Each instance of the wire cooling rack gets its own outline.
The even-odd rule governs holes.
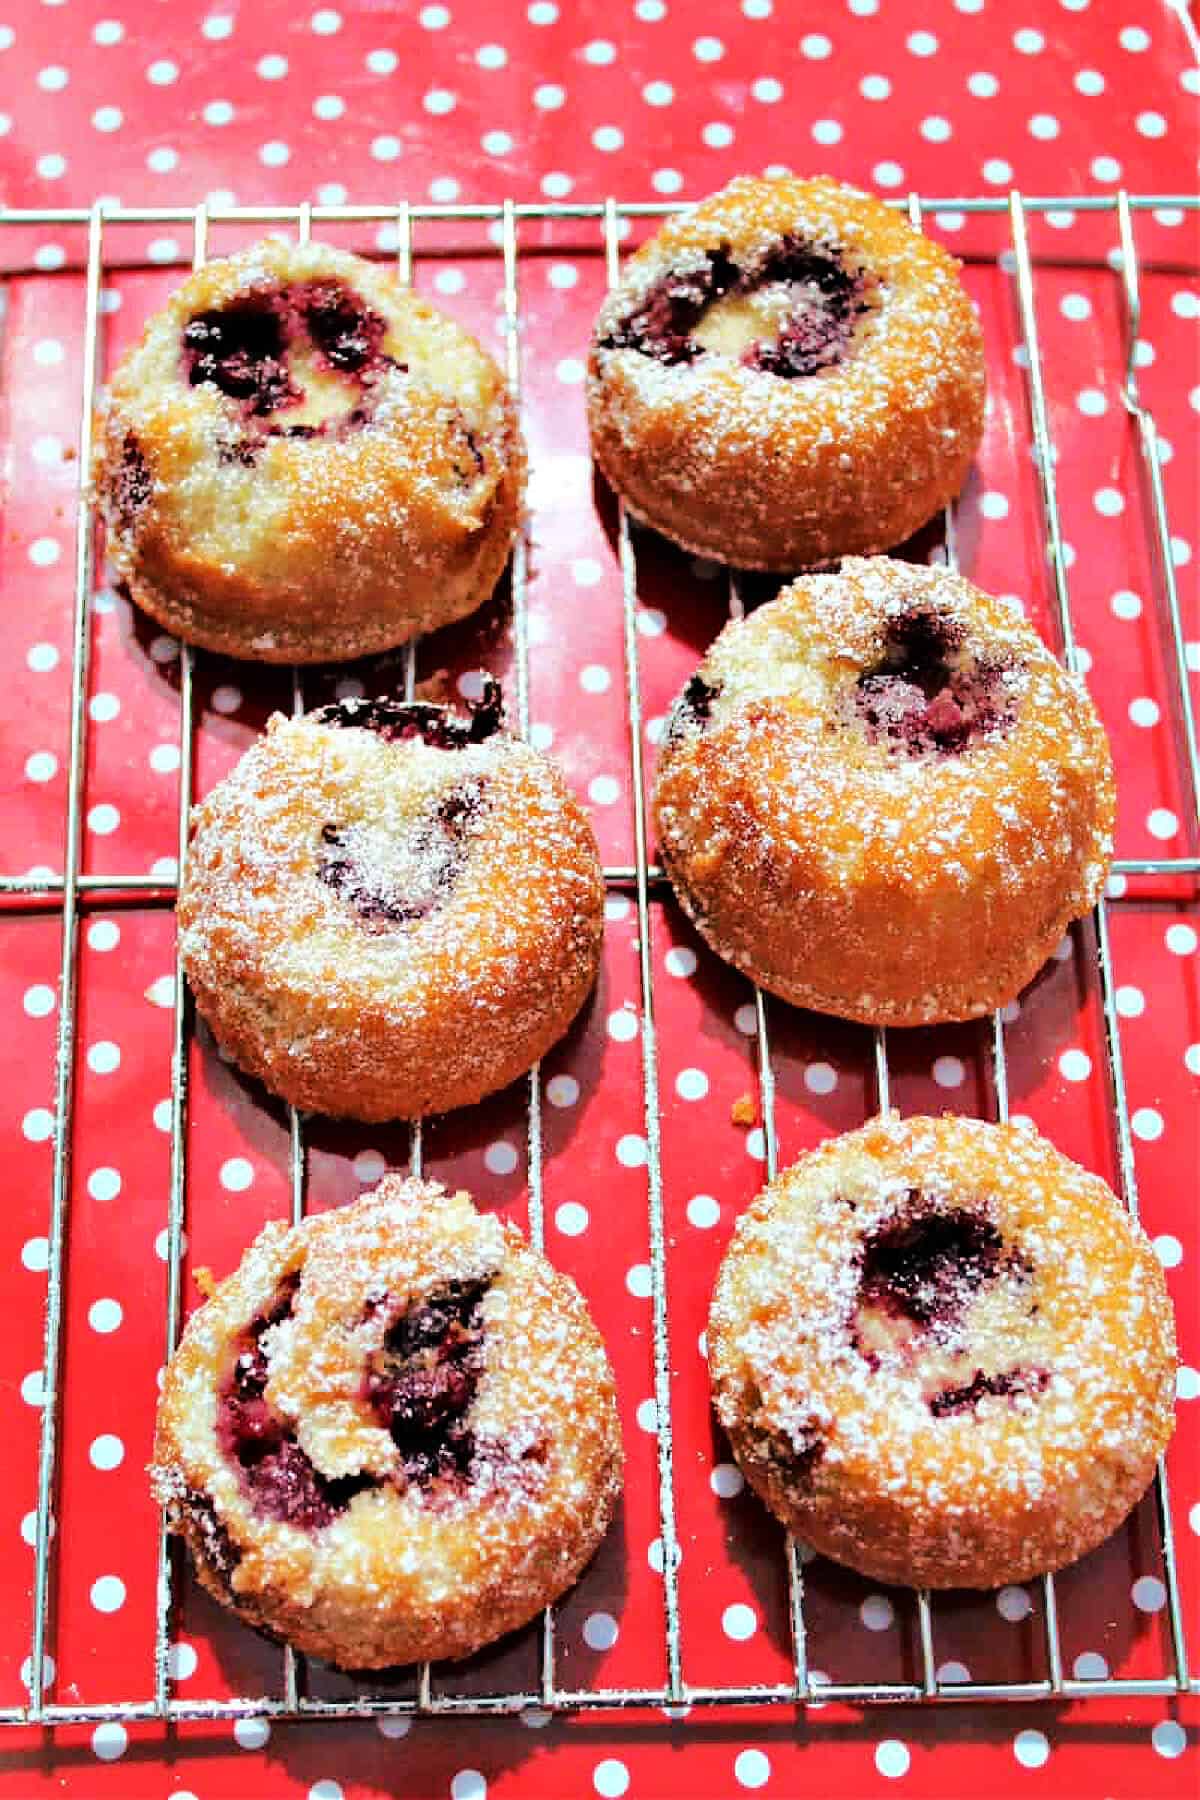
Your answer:
[[[118,226],[190,225],[195,268],[206,260],[210,223],[290,228],[306,240],[315,225],[392,225],[401,280],[412,278],[414,227],[424,221],[486,221],[502,265],[507,376],[518,398],[521,390],[519,236],[526,221],[573,220],[597,229],[609,285],[618,279],[621,238],[633,220],[659,218],[679,207],[611,201],[595,204],[466,206],[116,207],[0,212],[0,226],[86,226],[87,246],[64,873],[0,879],[10,910],[56,908],[62,927],[50,1215],[28,1705],[0,1708],[0,1723],[53,1725],[116,1719],[214,1719],[516,1713],[524,1710],[927,1701],[1026,1701],[1197,1693],[1200,1685],[1189,1673],[1168,1481],[1160,1462],[1153,1491],[1171,1652],[1161,1675],[1083,1680],[1066,1676],[1054,1577],[1040,1581],[1045,1678],[1002,1682],[948,1680],[937,1670],[935,1605],[927,1591],[914,1594],[920,1673],[913,1681],[830,1682],[811,1667],[803,1552],[791,1539],[785,1548],[792,1674],[780,1683],[701,1685],[688,1680],[683,1666],[660,1101],[650,920],[651,895],[666,883],[649,857],[643,761],[644,736],[638,629],[639,577],[634,539],[622,507],[618,525],[634,862],[605,868],[607,885],[635,896],[640,990],[640,1053],[644,1109],[665,1681],[656,1685],[614,1688],[560,1684],[553,1613],[546,1612],[538,1629],[539,1680],[522,1690],[468,1694],[443,1691],[433,1670],[422,1667],[412,1697],[364,1691],[342,1701],[310,1695],[303,1661],[285,1647],[282,1695],[205,1700],[176,1695],[169,1653],[178,1582],[170,1540],[159,1520],[152,1693],[104,1705],[49,1701],[46,1653],[52,1641],[60,1426],[63,1396],[64,1302],[79,1013],[79,926],[82,905],[122,895],[143,905],[172,905],[177,884],[158,874],[86,874],[81,857],[95,534],[88,489],[107,231]],[[1143,288],[1133,220],[1144,209],[1200,210],[1200,197],[1181,195],[1027,197],[1015,192],[1003,198],[907,199],[909,218],[919,229],[926,211],[1003,215],[1024,343],[1029,427],[1044,519],[1061,651],[1069,667],[1080,668],[1059,509],[1029,233],[1029,216],[1066,209],[1116,218],[1127,355],[1120,397],[1135,428],[1150,501],[1148,513],[1187,790],[1200,803],[1200,766],[1156,426],[1139,393],[1137,357]],[[173,1032],[165,1340],[169,1355],[180,1328],[183,1236],[189,1174],[187,1158],[189,999],[177,958],[172,983]],[[1102,1010],[1111,1119],[1124,1201],[1136,1216],[1138,1200],[1106,899],[1094,914],[1095,961]],[[195,654],[185,646],[180,657],[178,868],[186,855],[193,784]],[[517,726],[529,730],[528,543],[523,535],[514,548],[512,582]],[[770,1002],[756,989],[753,1002],[766,1173],[773,1177],[778,1159]],[[542,1080],[538,1067],[528,1077],[527,1134],[530,1237],[539,1248],[544,1241]],[[1005,1022],[997,1013],[986,1027],[996,1113],[1009,1118]],[[1195,877],[1200,856],[1120,859],[1113,870],[1124,877]],[[305,1211],[306,1153],[303,1121],[289,1112],[291,1214],[298,1221]],[[880,1109],[891,1103],[887,1033],[874,1032],[874,1091]],[[940,559],[958,566],[953,510],[945,515]],[[410,1128],[410,1168],[423,1167],[420,1123]],[[729,578],[729,615],[744,610],[738,580]],[[292,708],[304,710],[303,675],[292,673]],[[415,690],[416,650],[406,655],[406,693]]]

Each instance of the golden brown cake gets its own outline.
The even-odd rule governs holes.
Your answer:
[[[814,1548],[876,1580],[932,1587],[997,1587],[1074,1562],[1116,1530],[1144,1492],[1171,1434],[1176,1361],[1173,1316],[1162,1272],[1146,1238],[1102,1181],[1072,1163],[1032,1131],[954,1117],[897,1119],[894,1115],[826,1143],[776,1179],[742,1217],[718,1275],[707,1334],[715,1407],[746,1479],[783,1523]]]
[[[388,1176],[371,1195],[294,1227],[271,1223],[191,1320],[165,1374],[151,1473],[154,1494],[187,1542],[203,1586],[250,1624],[344,1668],[360,1669],[463,1656],[529,1620],[576,1580],[607,1531],[621,1489],[622,1451],[611,1369],[601,1340],[575,1285],[525,1244],[519,1233],[435,1184]]]
[[[791,571],[844,555],[885,550],[903,541],[958,493],[981,437],[986,377],[979,324],[953,258],[881,202],[833,180],[740,177],[694,209],[672,219],[631,258],[597,320],[589,362],[588,405],[594,455],[634,514],[686,548],[743,567]]]
[[[416,1116],[469,1104],[515,1080],[566,1031],[596,980],[603,926],[603,878],[591,825],[551,761],[502,730],[499,687],[492,681],[468,718],[423,702],[347,700],[299,718],[272,717],[265,734],[197,810],[178,908],[181,956],[198,1009],[231,1059],[297,1107],[369,1121]]]
[[[726,627],[675,705],[663,741],[653,795],[661,858],[684,908],[716,952],[784,1000],[869,1024],[916,1025],[975,1017],[1006,1003],[1033,977],[1066,930],[1101,894],[1112,850],[1115,798],[1108,742],[1081,680],[1066,673],[1015,609],[943,570],[881,559],[848,559],[839,573],[803,577],[747,618]]]
[[[99,412],[96,487],[114,567],[138,604],[172,632],[205,648],[266,662],[342,660],[391,647],[474,610],[489,597],[505,566],[519,518],[525,460],[514,405],[496,364],[466,332],[375,265],[327,246],[269,241],[200,269],[173,296],[119,366]]]

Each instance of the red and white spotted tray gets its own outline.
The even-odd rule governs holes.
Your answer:
[[[534,5],[500,18],[480,6],[318,9],[23,3],[0,21],[0,193],[6,311],[0,348],[0,443],[3,447],[0,970],[11,1180],[0,1235],[7,1305],[0,1357],[6,1480],[0,1493],[0,1565],[11,1600],[0,1625],[0,1794],[96,1796],[562,1796],[1009,1792],[1041,1782],[1069,1795],[1194,1793],[1196,1698],[1179,1698],[1181,1638],[1200,1657],[1196,1186],[1200,1008],[1195,811],[1178,664],[1196,674],[1197,335],[1196,54],[1179,7],[1031,0],[1018,16],[994,0],[788,5]],[[701,1332],[716,1262],[773,1149],[761,1082],[761,1024],[750,988],[708,954],[651,875],[640,906],[629,723],[632,674],[647,770],[665,707],[729,612],[729,582],[642,532],[629,541],[588,460],[580,383],[589,324],[607,280],[605,250],[637,241],[654,220],[602,205],[692,198],[774,160],[936,200],[923,223],[961,256],[984,319],[992,384],[986,442],[954,519],[960,561],[987,588],[1016,595],[1058,648],[1066,616],[1114,745],[1120,780],[1119,861],[1104,922],[1079,928],[1005,1022],[1001,1087],[990,1025],[890,1035],[886,1069],[893,1105],[1023,1115],[1139,1201],[1181,1315],[1180,1427],[1168,1459],[1175,1563],[1153,1495],[1112,1543],[1053,1584],[918,1604],[813,1561],[789,1568],[781,1535],[746,1494],[710,1419]],[[608,1545],[557,1615],[551,1665],[533,1629],[464,1667],[369,1689],[315,1667],[298,1671],[203,1599],[180,1568],[169,1610],[156,1594],[158,1523],[144,1484],[176,1243],[185,1311],[196,1264],[227,1270],[265,1218],[340,1203],[411,1154],[409,1132],[302,1125],[304,1190],[286,1115],[199,1040],[190,1043],[187,1118],[171,1104],[175,985],[172,911],[182,752],[201,795],[292,696],[289,674],[197,657],[190,734],[181,737],[181,654],[77,557],[78,453],[91,318],[100,380],[193,255],[193,204],[208,197],[210,255],[276,227],[391,256],[411,241],[415,283],[475,329],[519,375],[532,464],[529,543],[512,582],[478,618],[421,644],[417,668],[467,692],[481,667],[528,683],[530,729],[588,801],[612,875],[604,975],[593,1005],[541,1073],[539,1153],[531,1163],[526,1086],[423,1132],[424,1167],[525,1224],[541,1215],[548,1253],[584,1287],[618,1368],[629,1456],[628,1493]],[[881,1066],[871,1033],[771,1004],[766,1013],[780,1163],[875,1109]],[[1122,405],[1131,294],[1119,266],[1118,186],[1157,200],[1127,214],[1139,264],[1138,397],[1157,425],[1169,562],[1136,419]],[[306,701],[403,682],[404,657],[307,675]],[[56,1141],[56,1040],[73,1052],[69,1131]],[[46,1730],[25,1724],[40,1622]],[[375,209],[370,218],[305,217],[301,202]],[[151,219],[88,216],[97,193]],[[258,204],[293,210],[251,223],[219,214]],[[64,914],[77,918],[60,1009]],[[751,1091],[756,1125],[734,1126],[731,1103]],[[1011,209],[1008,185],[1060,204]],[[78,793],[78,881],[67,804]],[[661,1503],[668,1442],[674,1525]],[[376,1717],[339,1717],[369,1695]],[[1114,1108],[1113,1044],[1126,1104]],[[908,553],[940,554],[934,531]]]

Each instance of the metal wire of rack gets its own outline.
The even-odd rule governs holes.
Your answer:
[[[173,905],[187,848],[193,781],[195,652],[181,647],[177,876],[82,873],[81,847],[95,533],[88,489],[107,225],[190,223],[196,269],[206,260],[210,223],[289,225],[306,241],[314,224],[390,223],[396,229],[398,277],[411,281],[415,221],[487,221],[502,260],[506,375],[520,402],[519,226],[525,221],[570,220],[598,223],[609,284],[618,280],[622,226],[681,210],[672,203],[600,203],[234,207],[0,209],[0,226],[87,226],[78,503],[75,549],[67,809],[63,875],[0,878],[0,893],[18,910],[55,909],[62,922],[53,1142],[28,1705],[0,1708],[0,1725],[62,1725],[105,1721],[430,1715],[764,1704],[1017,1701],[1196,1694],[1200,1684],[1189,1672],[1167,1474],[1160,1460],[1155,1483],[1157,1524],[1167,1598],[1171,1666],[1159,1677],[1082,1679],[1065,1677],[1054,1578],[1042,1577],[1044,1680],[948,1683],[936,1672],[934,1603],[925,1591],[915,1593],[921,1677],[913,1682],[817,1684],[809,1665],[802,1552],[790,1538],[785,1549],[793,1678],[777,1684],[696,1685],[685,1680],[680,1643],[679,1544],[675,1517],[669,1315],[650,905],[665,877],[650,861],[645,801],[635,546],[623,504],[618,515],[626,706],[634,819],[634,863],[604,869],[609,888],[634,891],[638,931],[641,1061],[645,1130],[666,1680],[656,1687],[571,1689],[557,1684],[553,1610],[540,1621],[538,1684],[525,1691],[472,1694],[438,1693],[430,1666],[420,1668],[415,1698],[365,1694],[335,1701],[306,1694],[303,1659],[285,1647],[282,1698],[180,1699],[173,1692],[169,1653],[175,1584],[170,1539],[160,1519],[152,1697],[104,1704],[51,1703],[45,1694],[54,1556],[53,1506],[58,1474],[65,1256],[70,1188],[79,997],[78,928],[83,902],[124,897],[143,905]],[[1116,215],[1127,352],[1121,398],[1136,431],[1150,497],[1156,570],[1169,638],[1184,765],[1193,802],[1200,811],[1200,761],[1155,420],[1140,399],[1135,354],[1141,315],[1141,279],[1133,215],[1150,209],[1200,210],[1197,195],[1022,196],[907,199],[908,216],[919,229],[927,211],[1006,215],[1027,364],[1030,419],[1062,651],[1068,667],[1079,668],[1060,522],[1028,230],[1028,215],[1062,210]],[[165,1349],[174,1349],[180,1326],[183,1230],[187,1196],[187,1056],[192,1019],[179,958],[174,968]],[[1100,900],[1093,921],[1111,1106],[1123,1200],[1136,1217],[1138,1201],[1106,900]],[[528,543],[522,532],[513,551],[512,579],[517,725],[523,736],[529,729]],[[777,1171],[778,1149],[769,1001],[754,988],[758,1073],[767,1178]],[[537,1066],[528,1074],[527,1123],[529,1236],[540,1249],[544,1238],[541,1078]],[[306,1160],[302,1118],[289,1108],[290,1211],[293,1222],[305,1214]],[[1113,871],[1126,876],[1195,876],[1200,855],[1118,860]],[[1003,1020],[997,1012],[987,1025],[997,1115],[1008,1118],[1008,1078]],[[892,1104],[887,1034],[874,1032],[875,1091],[880,1110]],[[954,514],[946,510],[943,560],[957,567]],[[422,1133],[419,1121],[410,1126],[410,1169],[422,1171]],[[293,672],[292,710],[304,710],[303,678]],[[415,689],[416,650],[408,647],[405,692]],[[729,615],[744,610],[736,578],[730,577]]]

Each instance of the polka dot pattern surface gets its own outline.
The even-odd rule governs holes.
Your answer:
[[[959,256],[983,321],[992,387],[985,438],[955,521],[966,572],[1015,602],[1059,648],[1007,223],[952,204],[1017,186],[1064,201],[1029,225],[1077,660],[1112,738],[1120,788],[1120,858],[1197,855],[1160,570],[1126,410],[1117,222],[1072,204],[1081,194],[1192,188],[1200,73],[1177,6],[1105,0],[931,0],[919,10],[891,0],[722,0],[700,13],[676,0],[314,4],[0,0],[0,122],[6,206],[299,203],[693,200],[743,171],[828,172],[902,200],[911,188],[941,199],[925,226]],[[638,909],[628,886],[609,888],[603,975],[593,1004],[541,1069],[542,1213],[548,1253],[578,1281],[606,1337],[618,1375],[629,1466],[621,1520],[556,1619],[559,1686],[662,1688],[664,1592],[677,1580],[684,1673],[696,1685],[792,1681],[784,1548],[711,1425],[704,1332],[714,1270],[768,1158],[752,990],[710,954],[659,890],[650,898],[677,1547],[669,1568],[657,1495],[664,1413],[652,1355],[659,1272],[646,1214],[654,1161],[644,1108]],[[62,1560],[44,1671],[48,1696],[102,1706],[151,1693],[156,1523],[144,1482],[164,1347],[179,743],[180,646],[135,612],[97,563],[91,590],[81,857],[88,878],[122,871],[161,885],[128,903],[88,889],[82,907],[59,1480],[50,1527]],[[1199,1717],[1194,1700],[855,1710],[819,1700],[798,1737],[790,1710],[683,1707],[564,1720],[540,1708],[536,1631],[433,1677],[438,1692],[529,1696],[518,1718],[180,1725],[167,1763],[158,1726],[109,1718],[49,1740],[23,1728],[5,1737],[0,1797],[53,1788],[70,1800],[360,1800],[397,1787],[464,1800],[833,1792],[989,1800],[1045,1785],[1086,1793],[1102,1752],[1106,1791],[1155,1798],[1195,1792]],[[607,864],[634,863],[620,562],[615,502],[593,479],[581,404],[588,330],[606,283],[596,220],[520,223],[520,386],[530,448],[528,602],[531,741],[558,759],[593,820]],[[62,873],[68,784],[85,228],[3,227],[0,442],[7,460],[0,579],[19,602],[0,615],[2,874],[51,881]],[[1194,1164],[1200,1048],[1200,914],[1194,881],[1116,873],[1107,918],[1139,1207],[1180,1313],[1179,1430],[1169,1458],[1186,1626],[1200,1637],[1200,1350],[1195,1207],[1181,1203],[1180,1171]],[[5,1125],[15,1164],[0,1234],[9,1302],[0,1343],[0,1417],[6,1449],[0,1565],[19,1601],[0,1615],[0,1707],[26,1703],[46,1285],[61,943],[51,903],[0,913]],[[230,1270],[251,1235],[291,1207],[288,1121],[198,1033],[190,1045],[183,1309],[198,1303],[197,1269]],[[1196,216],[1165,205],[1135,216],[1144,274],[1136,375],[1157,423],[1188,674],[1199,704]],[[1010,1106],[1117,1184],[1093,926],[1085,923],[1004,1017]],[[1170,1667],[1168,1594],[1150,1499],[1123,1533],[1055,1584],[1065,1672],[1078,1681],[1159,1676]],[[725,572],[635,529],[643,748],[650,771],[671,702],[729,613]],[[859,1122],[877,1106],[870,1033],[770,1004],[780,1162]],[[813,1684],[919,1681],[921,1640],[912,1596],[879,1590],[799,1550]],[[1045,1597],[1035,1583],[933,1604],[935,1666],[941,1683],[1042,1680]],[[525,1083],[467,1114],[426,1124],[424,1167],[526,1228],[531,1214]],[[172,1692],[186,1701],[281,1692],[280,1653],[218,1613],[183,1574],[166,1650]],[[193,254],[189,222],[106,227],[98,345],[102,371],[135,339]],[[507,346],[498,241],[487,221],[417,223],[414,282],[503,357]],[[289,673],[197,659],[194,791],[205,794],[292,696]],[[904,1110],[995,1110],[987,1027],[889,1034],[891,1100]],[[307,1121],[307,1205],[342,1205],[410,1155],[406,1126],[355,1130]],[[484,668],[513,683],[512,599],[507,584],[483,612],[420,646],[418,677],[477,698]],[[304,677],[307,704],[395,689],[404,664],[397,655]],[[400,236],[393,220],[314,228],[349,248],[394,257]],[[347,1700],[364,1685],[314,1664],[308,1691]],[[248,229],[215,223],[214,254],[248,240]],[[940,554],[936,532],[905,553]]]

